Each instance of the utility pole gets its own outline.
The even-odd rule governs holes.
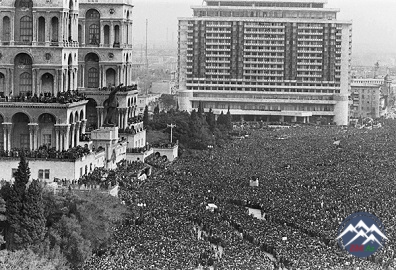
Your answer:
[[[148,95],[148,19],[146,19],[146,34],[145,55],[145,81],[146,95]]]
[[[171,128],[171,138],[170,142],[172,143],[173,132],[173,128],[177,127],[175,126],[177,125],[171,124],[166,126]]]

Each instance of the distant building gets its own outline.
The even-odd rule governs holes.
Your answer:
[[[379,118],[381,110],[381,90],[384,83],[384,79],[353,79],[351,83],[351,107],[350,118],[363,118],[367,117],[374,118]]]
[[[348,125],[348,99],[350,83],[352,25],[350,21],[337,20],[338,9],[325,8],[326,0],[306,0],[286,1],[254,0],[250,1],[206,0],[206,5],[192,7],[194,13],[193,17],[179,18],[178,77],[180,109],[190,111],[198,108],[200,101],[207,112],[211,107],[216,115],[226,111],[229,107],[232,115],[249,120],[300,122],[307,122],[322,119],[341,125]]]
[[[162,81],[152,82],[151,93],[154,94],[171,94],[171,86],[170,81],[164,80]]]
[[[161,96],[161,94],[148,94],[146,95],[139,95],[138,98],[138,112],[139,114],[143,114],[146,106],[148,106],[148,111],[151,113],[153,113],[154,109],[158,104],[159,106],[159,99]]]

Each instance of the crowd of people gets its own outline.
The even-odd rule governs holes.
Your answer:
[[[13,157],[18,158],[22,150],[27,158],[42,159],[60,159],[75,160],[82,157],[87,155],[91,152],[89,148],[80,146],[74,147],[67,150],[61,151],[57,151],[56,148],[43,145],[36,149],[37,150],[19,149],[15,148],[10,150],[11,151],[0,150],[0,157]]]
[[[111,248],[103,254],[94,256],[84,265],[83,269],[331,269],[394,269],[396,265],[394,256],[396,211],[392,206],[396,201],[395,191],[393,187],[396,174],[396,125],[388,121],[382,129],[370,130],[338,127],[296,126],[284,129],[266,129],[258,127],[249,131],[249,136],[236,139],[222,147],[196,152],[178,159],[165,167],[157,166],[150,178],[143,181],[130,181],[126,170],[119,169],[118,175],[122,175],[120,197],[130,208],[130,216],[115,232],[115,240]],[[365,211],[376,215],[385,226],[388,239],[383,248],[367,259],[360,259],[349,254],[338,246],[336,239],[339,225],[348,215],[360,211]],[[247,207],[260,209],[263,219],[250,216]],[[248,184],[252,178],[259,180],[259,186],[252,187]],[[217,206],[212,212],[207,209],[209,203]],[[340,141],[339,145],[334,145],[335,140]]]
[[[138,85],[137,84],[133,84],[129,86],[122,86],[120,90],[120,92],[126,92],[136,90],[138,89]],[[104,87],[98,89],[101,91],[111,91],[112,86],[108,86],[110,87]]]
[[[49,93],[40,93],[38,96],[37,93],[33,94],[30,91],[26,94],[22,94],[18,96],[9,97],[7,96],[0,96],[0,102],[20,102],[43,103],[57,103],[64,104],[76,102],[86,99],[85,95],[77,90],[67,90],[69,91],[60,92],[56,95]]]

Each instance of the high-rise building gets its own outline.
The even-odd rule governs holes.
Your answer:
[[[350,83],[352,26],[350,21],[337,20],[338,9],[325,8],[326,0],[285,0],[281,1],[269,0],[206,0],[204,6],[192,6],[194,17],[179,18],[178,63],[179,107],[183,110],[197,109],[200,102],[206,111],[212,108],[217,115],[230,109],[231,115],[247,120],[281,121],[290,122],[306,122],[326,119],[329,123],[333,122],[339,125],[348,125],[348,99]]]

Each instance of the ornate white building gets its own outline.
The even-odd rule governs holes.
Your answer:
[[[126,156],[126,143],[116,143],[112,137],[111,149],[102,155],[91,147],[96,144],[89,141],[89,131],[100,128],[106,115],[104,105],[112,87],[123,84],[123,88],[118,95],[119,104],[116,122],[120,132],[126,132],[137,126],[135,132],[139,138],[139,144],[136,143],[130,147],[144,147],[146,143],[138,133],[143,131],[136,112],[138,90],[131,80],[132,68],[132,0],[0,0],[0,166],[7,164],[0,175],[0,179],[12,176],[11,169],[16,168],[18,159],[14,154],[22,148],[29,151],[30,164],[33,178],[37,178],[36,172],[50,170],[48,178],[52,179],[59,174],[64,175],[59,159],[66,158],[79,147],[88,147],[92,154],[72,159],[74,168],[69,177],[77,178],[98,166],[107,166],[110,158],[114,162]],[[41,159],[46,156],[51,160],[46,163]],[[47,152],[37,153],[44,147]],[[117,158],[107,153],[117,153]],[[91,164],[85,164],[89,159]]]

